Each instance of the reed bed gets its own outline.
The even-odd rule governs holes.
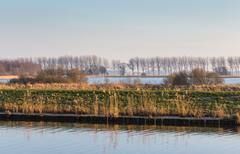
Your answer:
[[[115,89],[124,90],[128,89],[135,90],[175,90],[177,91],[182,90],[203,91],[240,91],[240,85],[224,85],[226,84],[220,85],[200,85],[180,86],[168,86],[164,85],[140,84],[128,84],[124,83],[108,84],[98,84],[78,83],[49,83],[51,84],[46,83],[42,84],[41,83],[38,83],[34,84],[0,84],[0,90],[3,89],[40,89],[55,90],[63,90],[61,89],[68,90],[111,90]]]
[[[172,90],[160,89],[156,90],[150,89],[105,89],[93,90],[75,89],[71,90],[67,89],[62,90],[55,88],[57,89],[33,89],[24,87],[24,88],[9,89],[5,88],[0,89],[0,111],[8,113],[17,112],[29,114],[32,113],[60,113],[65,114],[69,113],[95,115],[102,115],[115,117],[122,116],[148,116],[150,117],[166,115],[171,116],[205,117],[215,117],[228,118],[235,117],[240,119],[239,112],[240,114],[240,91],[205,91],[177,89]]]

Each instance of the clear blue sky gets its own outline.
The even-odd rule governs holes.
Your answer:
[[[240,0],[0,0],[0,57],[49,56],[72,55],[91,55],[93,54],[111,59],[115,58],[125,60],[130,57],[141,56],[202,56],[240,56]]]

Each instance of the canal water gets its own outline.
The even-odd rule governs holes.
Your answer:
[[[88,77],[88,83],[93,84],[113,83],[126,83],[131,84],[135,83],[150,84],[163,84],[165,79],[166,78],[158,77]],[[224,83],[227,84],[240,84],[240,78],[224,78]]]
[[[163,84],[165,78],[159,77],[88,77],[87,80],[88,83],[91,84],[96,84],[113,83],[123,83],[132,84],[136,83],[149,84]],[[240,78],[224,78],[224,83],[227,84],[240,84]],[[0,83],[8,83],[11,81],[8,79],[1,79],[0,77]]]
[[[10,82],[10,79],[1,79],[0,77],[0,83],[6,83]]]
[[[212,128],[188,127],[156,126],[117,125],[82,124],[76,123],[62,123],[30,122],[0,122],[0,154],[42,154],[46,153],[57,154],[133,154],[210,154],[239,154],[240,150],[240,129],[236,128],[234,129]]]

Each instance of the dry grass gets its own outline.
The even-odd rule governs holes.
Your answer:
[[[23,85],[16,85],[0,85],[0,90],[9,89],[14,89],[11,94],[15,94],[15,89],[21,90],[25,93],[26,90],[31,91],[24,96],[24,101],[20,102],[11,101],[11,99],[6,98],[7,101],[1,102],[0,109],[8,113],[14,112],[31,113],[71,113],[82,114],[103,115],[116,117],[125,115],[130,116],[146,116],[153,117],[151,116],[171,115],[201,117],[207,116],[216,117],[231,117],[235,114],[240,124],[240,112],[238,106],[238,93],[234,93],[229,97],[221,93],[228,91],[240,91],[240,86],[228,86],[224,85],[212,86],[205,85],[186,87],[167,87],[143,85],[131,86],[133,85],[117,84],[94,85],[82,84],[45,84]],[[32,88],[35,91],[40,91],[40,95],[38,95],[31,96],[31,92]],[[213,95],[206,94],[203,96],[201,92],[209,92],[209,94],[213,93]],[[193,97],[190,93],[194,92],[197,97]],[[85,90],[88,92],[82,96],[81,94]],[[230,101],[234,106],[227,105]],[[41,95],[45,90],[47,95]],[[64,90],[65,92],[57,91],[55,90]],[[16,97],[22,97],[22,95],[16,95]],[[3,97],[10,97],[9,94]],[[80,95],[75,95],[74,91]],[[1,100],[1,94],[0,92],[0,102]],[[16,98],[13,95],[13,100]],[[216,102],[217,99],[220,102]]]
[[[240,124],[240,112],[236,113],[236,120],[237,124]]]
[[[78,89],[85,90],[105,90],[122,89],[147,90],[160,90],[158,89],[165,90],[173,90],[177,91],[184,90],[205,91],[240,91],[240,85],[201,85],[181,86],[173,86],[155,85],[151,85],[135,84],[137,85],[120,83],[114,84],[98,84],[78,83],[67,83],[69,84],[63,83],[53,83],[51,84],[4,84],[0,84],[0,90],[3,89],[40,89],[57,90],[61,89],[70,90],[80,90]]]
[[[0,79],[15,79],[20,78],[18,76],[14,75],[0,75]]]

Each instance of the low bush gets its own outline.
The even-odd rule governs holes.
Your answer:
[[[65,69],[46,69],[48,70],[43,70],[38,73],[36,77],[30,77],[20,76],[20,78],[11,80],[10,83],[28,84],[29,83],[33,84],[34,83],[80,83],[85,82],[88,80],[84,77],[86,76],[83,74],[77,69],[63,70]]]
[[[175,73],[169,76],[164,82],[167,85],[179,86],[180,85],[198,85],[215,84],[222,84],[224,79],[220,78],[220,75],[214,72],[207,72],[202,69],[195,69],[188,73],[184,71],[180,71],[182,72]]]

